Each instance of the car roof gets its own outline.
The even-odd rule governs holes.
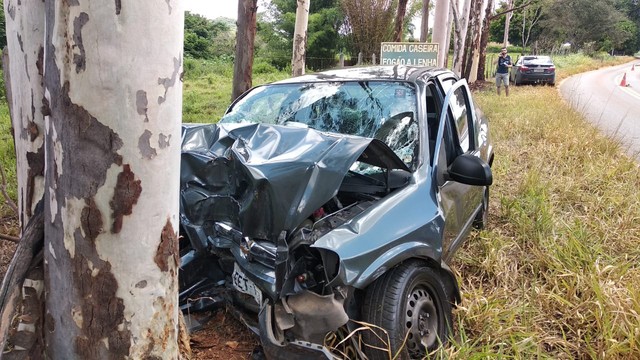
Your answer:
[[[542,55],[525,55],[524,57],[523,55],[523,60],[528,60],[526,61],[533,60],[542,60],[540,61],[547,60],[551,60],[551,58],[550,56]]]
[[[451,71],[443,68],[429,67],[407,66],[395,65],[397,66],[377,66],[355,67],[323,71],[282,80],[274,83],[275,84],[314,82],[347,81],[377,80],[390,81],[405,81],[414,82],[421,78],[427,78],[436,76],[447,73],[453,75]]]

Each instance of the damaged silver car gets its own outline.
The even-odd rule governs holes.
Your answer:
[[[403,358],[421,358],[449,340],[452,307],[461,300],[456,279],[447,264],[472,227],[486,225],[493,156],[487,120],[473,102],[467,83],[445,69],[395,66],[358,68],[317,73],[253,88],[234,102],[218,124],[183,125],[182,142],[181,184],[181,249],[180,300],[183,311],[190,312],[228,304],[248,327],[260,337],[266,358],[352,358],[389,359],[387,349]]]

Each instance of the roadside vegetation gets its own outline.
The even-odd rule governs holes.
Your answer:
[[[492,89],[476,93],[475,99],[489,118],[496,151],[489,227],[487,231],[476,233],[459,253],[453,265],[462,280],[463,303],[456,313],[458,327],[456,345],[444,351],[449,356],[462,359],[513,357],[521,359],[542,358],[596,358],[611,359],[640,357],[640,195],[640,169],[637,163],[625,156],[618,143],[600,134],[560,99],[555,88],[526,86],[513,89],[509,98],[497,97]],[[583,62],[578,65],[588,70],[593,66]],[[567,68],[560,68],[563,78]]]
[[[489,229],[475,233],[458,254],[452,266],[461,281],[463,301],[455,313],[454,324],[456,337],[452,346],[440,351],[438,356],[455,359],[512,358],[522,359],[541,358],[640,358],[640,214],[640,167],[625,155],[616,142],[601,135],[561,100],[555,88],[539,86],[513,88],[510,97],[497,97],[492,88],[476,91],[475,99],[490,119],[496,152]],[[230,101],[231,93],[232,63],[228,60],[203,60],[185,59],[183,121],[188,122],[215,122],[221,117]],[[1,165],[7,175],[8,192],[15,202],[15,158],[6,101],[3,97],[0,104],[0,149]],[[559,79],[575,73],[626,61],[630,58],[592,58],[580,55],[555,56]],[[276,70],[269,63],[257,61],[254,67],[254,85],[289,77],[289,72]],[[0,217],[6,218],[11,212],[3,202]]]

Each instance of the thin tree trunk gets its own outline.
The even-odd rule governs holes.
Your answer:
[[[8,76],[9,82],[6,86],[10,95],[8,99],[15,143],[18,193],[18,204],[21,226],[23,230],[32,214],[34,208],[44,191],[44,117],[42,111],[44,95],[43,77],[44,5],[44,1],[20,1],[4,0],[8,56],[9,66],[4,68]]]
[[[436,3],[435,11],[433,32],[432,36],[433,42],[439,44],[439,51],[437,63],[437,66],[440,67],[444,66],[446,54],[446,46],[447,26],[449,14],[449,7],[450,3],[449,0],[438,0]]]
[[[46,309],[45,316],[45,337],[48,359],[142,359],[178,357],[178,239],[178,196],[166,196],[179,187],[180,129],[182,102],[182,48],[184,12],[180,2],[146,2],[135,0],[120,0],[114,2],[88,1],[46,1],[46,26],[44,77],[48,105],[45,126],[45,241],[44,245]]]
[[[465,45],[462,52],[462,63],[461,76],[467,79],[470,73],[470,60],[472,49],[473,41],[475,37],[476,29],[474,21],[475,21],[473,8],[475,7],[474,2],[472,2],[467,20],[468,25],[466,38],[465,41]]]
[[[454,11],[455,36],[453,60],[453,70],[460,76],[462,75],[464,52],[466,44],[467,33],[469,24],[470,0],[462,0],[462,10],[459,14],[456,6],[452,7]]]
[[[464,77],[471,83],[476,80],[477,72],[477,62],[475,62],[479,48],[480,43],[482,12],[483,1],[474,1],[472,10],[471,11],[470,24],[472,25],[470,28],[472,37],[468,52],[467,62],[465,68]],[[474,73],[474,66],[476,70]]]
[[[493,10],[493,1],[488,1],[485,11],[485,15],[484,17],[481,38],[479,52],[478,66],[477,75],[477,80],[482,81],[486,80],[485,74],[486,58],[486,50],[489,38],[490,24],[491,19],[491,14]]]
[[[399,0],[396,15],[395,21],[394,36],[394,41],[401,42],[403,33],[404,26],[404,22],[408,0]]]
[[[234,72],[231,102],[252,87],[252,71],[254,51],[254,44],[256,29],[257,0],[238,0],[238,12],[234,66]]]
[[[508,12],[510,13],[506,14],[504,31],[503,42],[503,47],[507,47],[508,46],[508,42],[510,29],[510,22],[513,15],[513,12]],[[507,8],[512,10],[513,6],[513,0],[508,0],[508,4]]]
[[[293,44],[292,67],[292,76],[299,76],[305,74],[305,55],[307,43],[307,32],[309,12],[310,0],[297,0],[296,20],[295,24]]]
[[[423,0],[422,15],[421,26],[420,41],[423,42],[427,42],[428,40],[428,34],[429,16],[429,12],[430,0]]]
[[[449,59],[448,55],[450,51],[451,43],[451,38],[453,26],[453,8],[457,7],[455,0],[451,0],[455,2],[450,4],[449,9],[447,20],[447,30],[445,38],[444,57],[443,62],[443,66],[447,68],[449,67]]]

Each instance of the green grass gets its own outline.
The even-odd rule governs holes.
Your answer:
[[[183,109],[183,122],[190,123],[198,123],[217,122],[223,115],[231,101],[233,70],[233,63],[229,61],[217,61],[213,60],[201,61],[186,58],[184,68]],[[254,65],[253,86],[283,79],[290,77],[290,72],[279,71],[258,60]]]
[[[495,147],[494,181],[488,230],[474,233],[457,255],[452,267],[460,280],[463,302],[455,313],[456,337],[451,346],[438,352],[437,357],[456,359],[508,358],[513,359],[623,359],[640,358],[640,210],[640,170],[637,164],[625,156],[616,142],[601,135],[561,100],[555,87],[512,87],[511,97],[497,97],[492,89],[476,92],[475,99],[489,118]],[[184,88],[184,121],[215,122],[222,116],[230,100],[232,67],[230,63],[186,60]],[[620,58],[601,60],[572,55],[565,58],[555,57],[560,79],[576,72],[629,60]],[[6,104],[0,105],[0,150],[3,168],[12,174],[15,161]],[[288,77],[284,72],[268,73],[255,74],[254,85]],[[15,176],[8,183],[15,199]]]
[[[16,161],[12,131],[8,107],[5,99],[0,99],[0,166],[4,171],[6,179],[6,191],[11,198],[15,202],[17,198],[16,173],[15,165]],[[3,217],[9,213],[10,209],[6,204],[4,197],[0,193],[0,218]],[[0,187],[3,186],[1,178],[0,180]]]

